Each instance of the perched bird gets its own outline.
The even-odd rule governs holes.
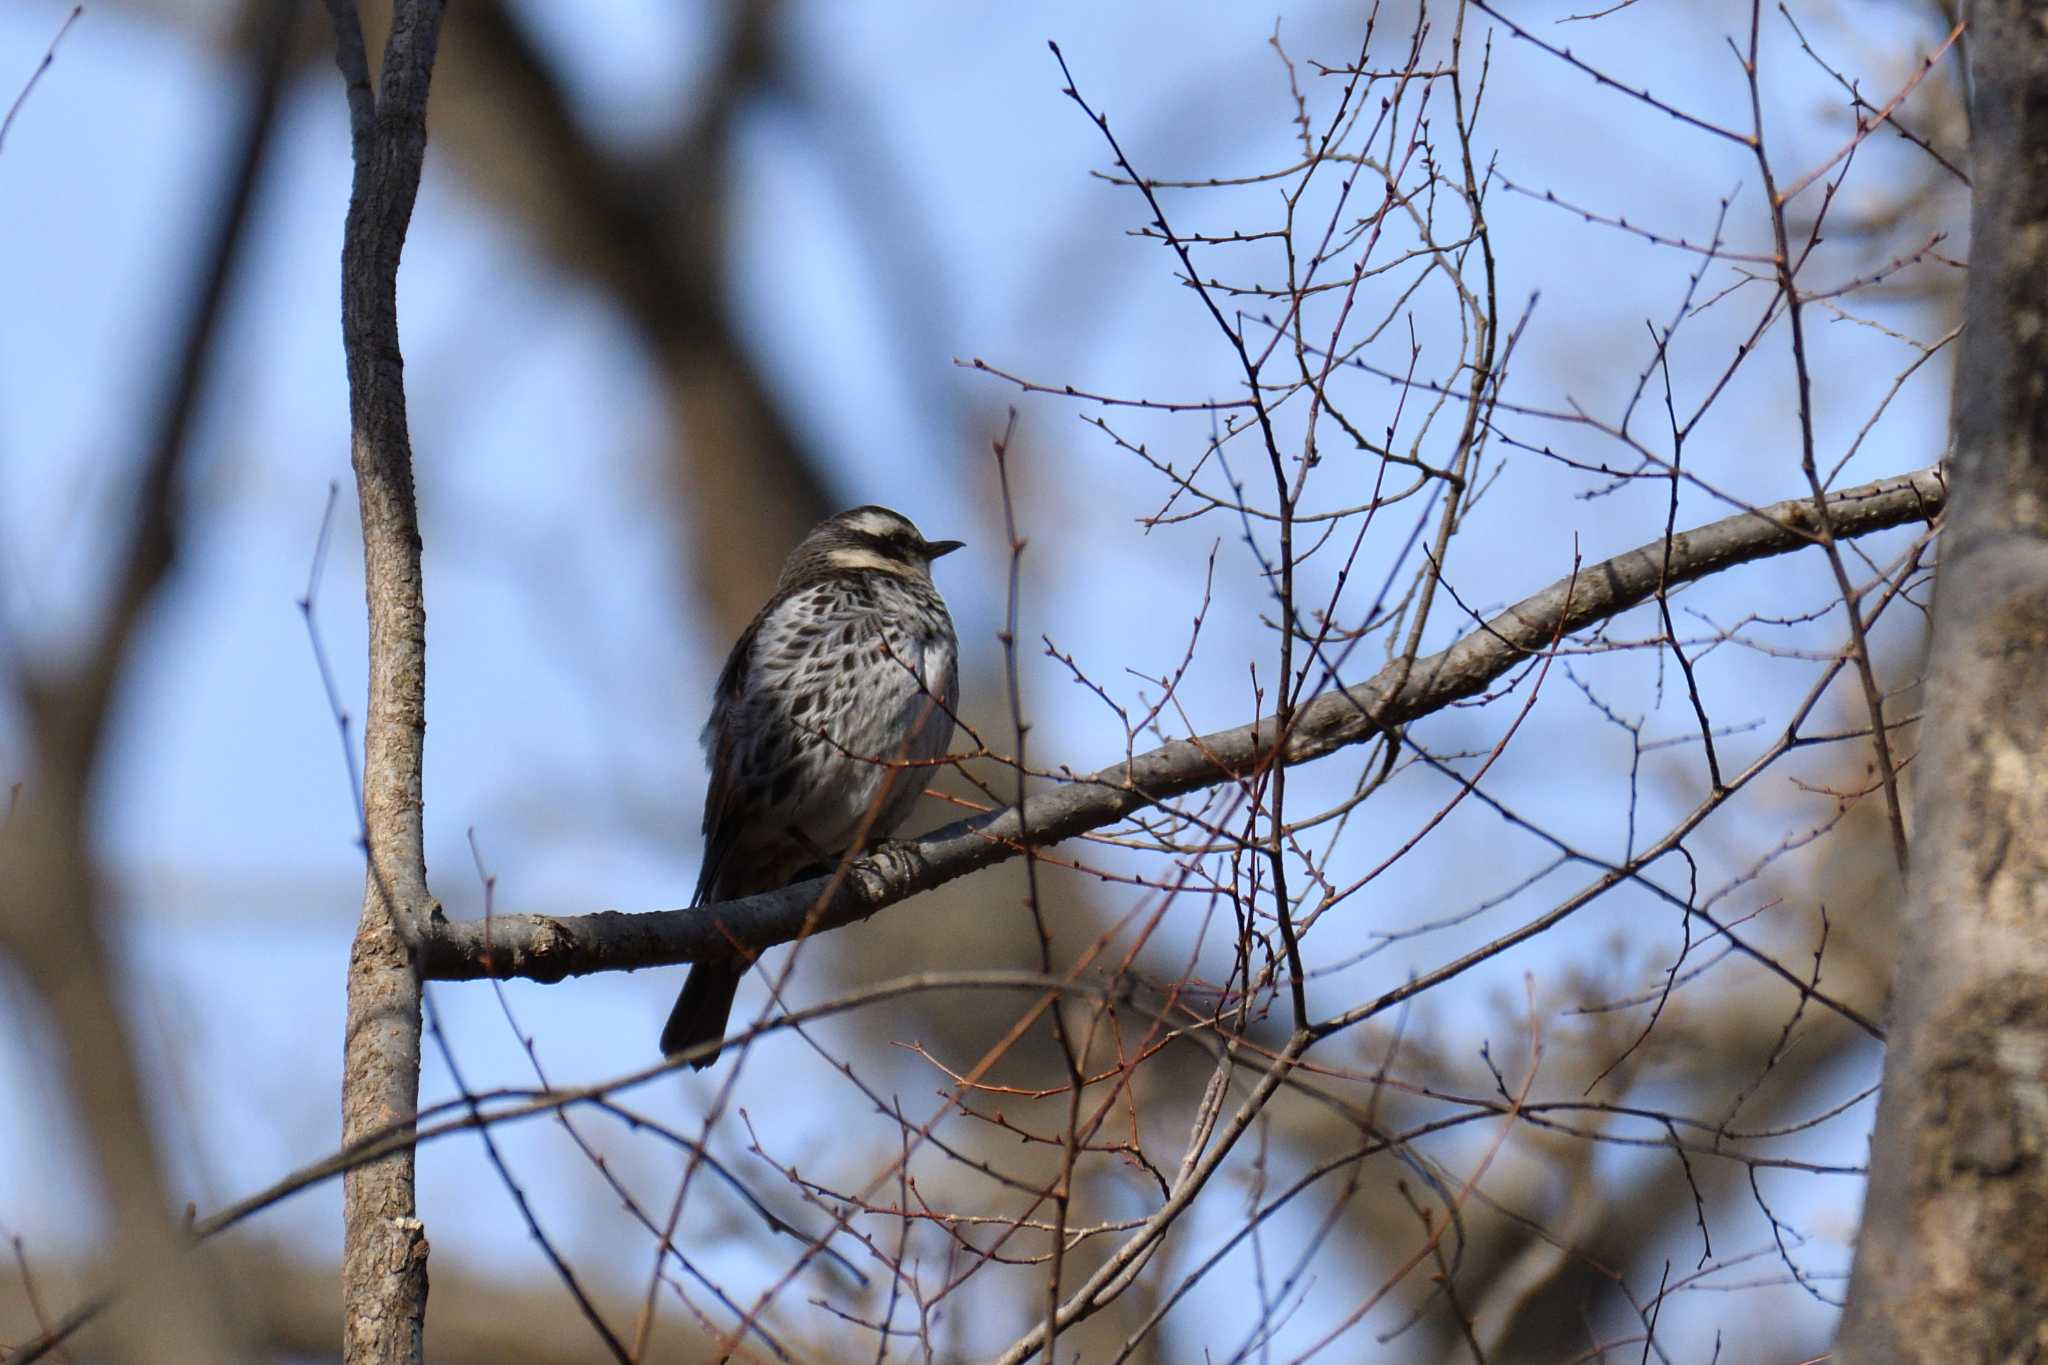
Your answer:
[[[711,773],[703,818],[704,858],[693,905],[715,904],[830,872],[850,850],[886,837],[908,815],[926,784],[926,767],[950,746],[957,695],[957,644],[950,616],[930,576],[930,562],[961,547],[958,541],[927,542],[908,518],[872,504],[840,513],[816,525],[785,560],[776,591],[744,631],[723,667],[702,739]],[[660,1038],[664,1056],[722,1037],[744,963],[705,961],[694,964]],[[716,1049],[692,1060],[698,1070],[716,1061]]]

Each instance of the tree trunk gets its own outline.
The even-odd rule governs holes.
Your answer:
[[[421,556],[396,314],[396,276],[424,160],[426,100],[442,11],[440,0],[414,0],[396,6],[378,80],[373,84],[353,0],[329,0],[350,113],[354,172],[342,257],[342,325],[350,392],[352,451],[362,523],[369,630],[369,693],[364,732],[362,837],[368,866],[364,902],[349,966],[343,1089],[343,1141],[353,1143],[410,1120],[417,1108],[421,1034],[421,992],[410,946],[434,908],[426,880],[422,823],[425,708],[425,615]],[[350,1171],[344,1180],[343,1359],[351,1365],[405,1365],[422,1359],[428,1245],[415,1208],[414,1155],[409,1148]]]
[[[1951,493],[1936,587],[1925,732],[1917,764],[1911,882],[1866,1205],[1838,1358],[1850,1362],[2048,1360],[2048,24],[2039,6],[2022,0],[1975,0],[1969,12],[1974,207],[1967,319],[1954,393]]]

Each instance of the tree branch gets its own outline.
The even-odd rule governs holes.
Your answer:
[[[362,522],[369,626],[369,694],[366,712],[362,830],[368,867],[364,902],[349,965],[343,1096],[343,1135],[346,1143],[410,1115],[417,1107],[421,1034],[421,992],[409,949],[417,927],[431,916],[421,820],[425,707],[425,610],[396,306],[397,270],[422,170],[426,138],[425,109],[443,7],[440,0],[401,0],[394,11],[378,81],[374,85],[353,0],[328,0],[349,104],[354,173],[342,256],[342,329],[349,382],[352,448]],[[344,1361],[381,1364],[420,1361],[426,1297],[426,1238],[415,1212],[413,1151],[409,1148],[348,1174],[344,1184]]]
[[[420,945],[421,972],[429,979],[521,978],[547,982],[597,972],[676,964],[731,953],[736,945],[754,951],[864,919],[891,904],[1018,854],[1027,827],[1031,846],[1045,847],[1113,823],[1148,805],[1251,774],[1271,759],[1278,722],[1269,716],[1251,725],[1169,744],[1033,797],[1025,804],[958,823],[851,865],[837,886],[827,877],[714,907],[639,913],[604,912],[572,917],[520,916],[431,924]],[[1530,596],[1439,652],[1413,662],[1397,661],[1361,685],[1334,684],[1296,711],[1279,762],[1289,766],[1319,758],[1474,695],[1558,638],[1651,599],[1660,587],[1688,583],[1739,564],[1818,544],[1813,500],[1803,497],[1732,516],[1614,557]],[[1840,539],[1936,518],[1948,497],[1942,472],[1928,469],[1844,490],[1828,500],[1833,532]]]

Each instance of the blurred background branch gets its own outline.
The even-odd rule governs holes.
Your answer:
[[[57,1039],[66,1089],[91,1144],[89,1159],[107,1215],[122,1232],[107,1280],[121,1291],[92,1350],[119,1360],[217,1361],[238,1353],[217,1277],[203,1258],[187,1255],[157,1150],[142,1071],[121,1004],[122,974],[108,947],[119,931],[92,845],[92,811],[106,763],[105,738],[147,614],[176,560],[180,485],[203,385],[218,364],[213,345],[237,269],[272,137],[296,12],[291,6],[266,6],[240,127],[212,180],[213,212],[207,230],[197,239],[183,324],[167,340],[163,391],[156,404],[154,438],[138,473],[101,622],[91,642],[70,666],[25,665],[16,682],[35,752],[35,765],[14,788],[0,839],[8,889],[0,904],[0,946],[24,971]]]

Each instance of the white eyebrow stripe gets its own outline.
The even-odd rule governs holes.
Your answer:
[[[890,559],[866,548],[832,548],[827,555],[828,561],[835,570],[873,570],[893,573],[901,575],[908,572],[905,564],[898,560]]]

